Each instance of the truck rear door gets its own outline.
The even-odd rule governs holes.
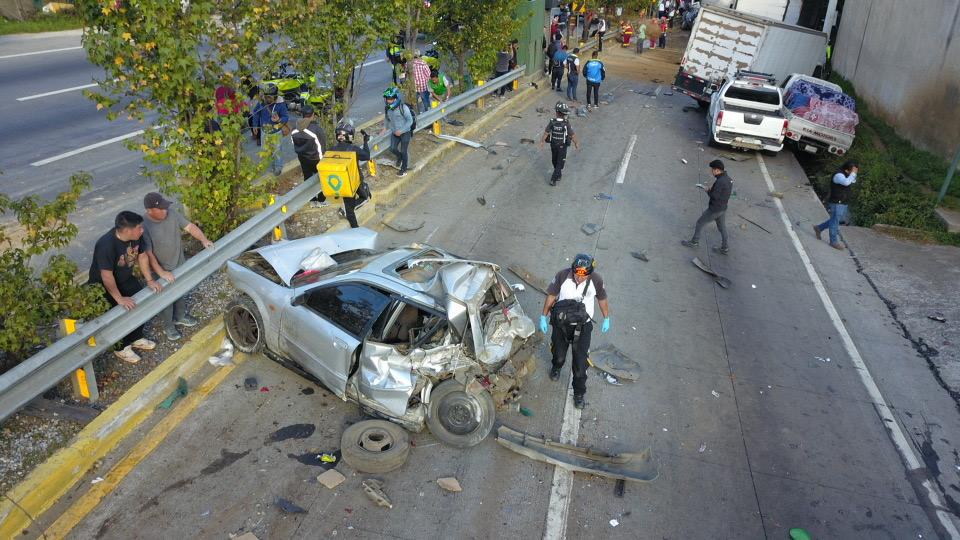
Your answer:
[[[698,20],[690,38],[682,64],[683,70],[692,75],[709,80],[717,81],[731,77],[739,70],[748,70],[752,68],[753,61],[763,39],[765,27],[732,11],[705,5],[701,10]]]

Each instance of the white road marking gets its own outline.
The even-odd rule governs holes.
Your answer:
[[[70,47],[54,49],[22,53],[6,55],[0,56],[0,59],[4,59],[36,55],[44,54],[67,51],[73,50],[82,49],[82,46],[73,46],[75,47]]]
[[[367,66],[383,62],[386,60],[383,58],[380,59],[371,61],[363,63],[360,67],[367,67]]]
[[[96,143],[80,148],[55,156],[46,159],[31,163],[31,166],[38,167],[82,153],[94,149],[138,136],[144,133],[144,130],[138,130],[133,132]]]
[[[624,155],[622,159],[616,180],[616,184],[623,184],[627,168],[638,136],[634,133],[631,137]]]
[[[544,532],[542,540],[561,540],[565,538],[567,524],[574,477],[573,472],[561,467],[555,467],[554,477],[552,482]],[[561,427],[560,442],[567,444],[576,444],[578,436],[581,415],[581,411],[573,406],[573,388],[568,384],[568,390],[564,406],[563,422]]]
[[[890,433],[897,450],[906,464],[909,473],[925,467],[916,455],[901,426],[896,420],[851,337],[800,241],[792,225],[781,200],[775,197],[773,199],[792,244],[799,255],[820,299],[841,339],[846,350],[881,419],[883,425]],[[960,533],[945,510],[945,504],[929,479],[921,483],[928,492],[929,501],[936,508],[935,512],[941,524],[950,537],[956,539],[960,538]],[[769,191],[774,193],[775,187],[761,155],[757,153],[757,159]]]
[[[98,86],[98,82],[89,84],[78,86],[48,92],[24,97],[18,98],[16,100],[21,102],[40,98],[63,93],[89,88],[93,87]]]

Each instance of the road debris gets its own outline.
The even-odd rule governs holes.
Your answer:
[[[604,373],[615,377],[618,383],[623,379],[630,381],[634,381],[638,380],[642,373],[642,369],[640,365],[628,357],[621,351],[611,344],[606,346],[593,350],[588,353],[588,364]]]
[[[777,191],[772,191],[768,192],[768,196],[774,197],[779,199],[783,199],[784,195],[783,192]]]
[[[701,443],[698,449],[698,453],[704,453],[707,447],[706,443],[702,442]]]
[[[248,377],[244,379],[244,390],[251,391],[256,389],[258,385],[258,381],[257,381],[256,377]]]
[[[580,117],[584,117],[588,116],[588,111],[586,107],[581,107],[577,109],[576,110],[576,116]]]
[[[367,479],[362,482],[362,487],[367,497],[378,506],[392,509],[392,503],[382,489],[382,482],[375,479]]]
[[[714,396],[712,397],[719,398],[720,396],[720,395],[716,390],[712,390],[711,393]]]
[[[824,357],[815,356],[815,360],[816,359],[824,363],[831,362],[831,359],[828,357],[824,358]]]
[[[537,107],[536,110],[536,112],[543,114],[550,112],[544,107]]]
[[[511,408],[515,411],[524,416],[529,417],[533,417],[534,413],[529,409],[525,407],[519,405],[519,403],[514,403]]]
[[[162,402],[157,405],[157,408],[162,409],[170,409],[174,402],[187,395],[188,393],[188,388],[186,380],[182,377],[178,377],[176,389],[166,398]]]
[[[772,232],[758,223],[738,213],[737,216],[746,221],[754,225],[769,234],[773,234]]]
[[[265,393],[270,391],[268,386],[262,386],[259,391],[262,393]]]
[[[645,251],[641,251],[635,252],[637,251],[629,253],[633,256],[633,257],[640,260],[645,262],[649,262],[649,259]]]
[[[482,196],[478,197],[477,196],[476,201],[481,205],[486,205],[486,201],[484,197]]]
[[[609,522],[610,526],[612,527],[616,527],[619,525],[619,521],[616,519],[611,519]]]
[[[616,497],[621,498],[624,496],[625,488],[625,480],[621,479],[618,479],[615,484],[615,488],[614,492]]]
[[[101,477],[97,477],[90,482],[92,485],[97,484],[104,481],[105,480]]]
[[[403,233],[416,231],[420,229],[425,225],[425,221],[411,218],[404,219],[401,216],[393,219],[382,221],[383,225],[397,232]]]
[[[314,424],[301,423],[286,426],[276,430],[267,437],[265,444],[270,444],[291,439],[305,439],[314,434],[316,428]]]
[[[716,273],[711,269],[697,257],[694,257],[691,261],[693,264],[705,273],[713,277],[715,282],[720,286],[725,289],[730,287],[732,283],[729,279]]]
[[[447,491],[454,492],[462,492],[462,488],[460,484],[456,478],[452,477],[444,477],[437,480],[439,487]]]
[[[341,454],[339,450],[332,453],[323,453],[315,451],[311,451],[303,454],[299,454],[288,453],[287,457],[295,460],[305,465],[322,467],[327,470],[331,469],[336,466]]]
[[[610,195],[601,192],[598,193],[594,195],[594,200],[614,200],[614,197]]]
[[[511,265],[506,268],[527,284],[543,294],[546,295],[547,293],[546,289],[548,285],[546,281],[533,275],[533,274],[524,268],[518,265]]]
[[[616,386],[621,386],[622,384],[617,378],[612,375],[606,372],[605,377],[606,381],[610,384]]]
[[[456,126],[460,127],[465,125],[463,122],[459,120],[451,118],[447,118],[447,123],[452,126]]]
[[[481,143],[463,138],[445,134],[435,136],[440,139],[445,140],[456,142],[476,149],[483,149],[487,151],[492,154],[497,154],[497,152],[492,149],[488,148]]]
[[[276,497],[275,504],[282,512],[290,514],[304,514],[309,513],[305,509],[299,506],[291,501],[281,497]]]
[[[521,138],[520,141],[521,144],[535,144],[535,142],[533,139],[525,138]]]
[[[721,154],[721,157],[736,162],[745,161],[751,158],[743,155],[737,155],[728,153],[726,154]]]
[[[687,164],[689,162],[685,159],[681,158],[680,160],[683,164]]]
[[[605,227],[592,223],[586,223],[581,227],[581,231],[585,234],[589,236],[593,235],[602,230]]]
[[[937,313],[933,315],[928,315],[927,318],[936,322],[943,323],[947,322],[945,318],[942,314],[938,313]]]
[[[332,490],[345,481],[345,476],[335,469],[330,469],[316,477],[317,481],[327,488]]]
[[[657,478],[659,474],[657,465],[652,455],[652,450],[648,448],[638,453],[611,454],[593,449],[589,449],[537,437],[513,430],[505,426],[500,426],[497,431],[496,441],[506,448],[537,461],[546,462],[571,471],[577,471],[610,478],[644,482],[651,481]]]
[[[208,358],[208,362],[215,367],[222,367],[233,364],[232,360],[234,352],[234,348],[233,344],[226,336],[221,343],[221,348],[211,356]]]

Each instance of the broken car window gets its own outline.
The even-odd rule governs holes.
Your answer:
[[[406,281],[413,283],[427,283],[435,277],[442,265],[435,263],[424,263],[411,267],[407,266],[410,260],[433,258],[443,258],[444,255],[434,250],[426,250],[412,256],[395,269],[396,274]]]
[[[446,334],[447,325],[445,318],[411,304],[401,303],[392,315],[382,339],[382,343],[396,345],[398,349],[417,348],[429,349],[441,344]]]
[[[304,304],[318,314],[360,339],[372,323],[390,302],[389,296],[367,285],[350,283],[316,289],[307,293]]]

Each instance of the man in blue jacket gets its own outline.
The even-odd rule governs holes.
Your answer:
[[[591,56],[591,60],[586,63],[583,70],[586,81],[587,107],[591,108],[591,91],[593,96],[593,102],[592,107],[596,108],[599,107],[599,88],[601,83],[605,78],[604,63],[598,59],[598,52],[594,51]]]
[[[402,177],[407,174],[408,162],[408,148],[413,132],[414,114],[408,105],[402,102],[398,87],[390,87],[383,94],[385,101],[385,132],[389,131],[391,135],[391,141],[389,150],[397,159],[397,166],[399,170],[397,176]]]
[[[255,108],[252,115],[252,126],[255,134],[259,135],[259,140],[260,147],[269,144],[273,149],[271,157],[271,170],[278,177],[282,171],[282,162],[280,156],[280,147],[282,142],[283,132],[289,120],[289,115],[286,103],[277,103],[278,93],[277,85],[270,83],[264,88],[263,99]]]

